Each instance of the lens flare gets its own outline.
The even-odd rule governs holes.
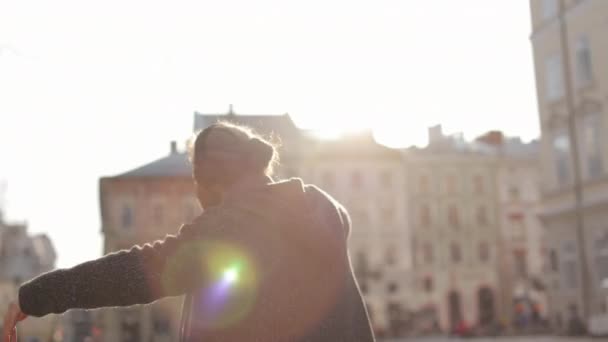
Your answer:
[[[228,268],[224,271],[223,275],[223,279],[226,283],[231,284],[238,282],[239,278],[239,272],[237,268],[233,266],[233,267]]]

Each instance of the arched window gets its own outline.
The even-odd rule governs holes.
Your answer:
[[[458,209],[455,205],[450,205],[448,208],[448,222],[451,228],[459,228],[460,226],[460,221]]]
[[[461,246],[456,243],[452,243],[451,246],[450,250],[451,252],[451,258],[453,263],[456,264],[461,262],[462,260],[462,252],[460,247]]]
[[[486,226],[488,223],[488,218],[487,214],[486,207],[482,205],[477,208],[477,216],[476,214],[477,219],[477,223],[482,226]]]
[[[425,204],[423,204],[420,208],[420,223],[421,227],[430,227],[431,225],[431,211],[429,205]]]
[[[129,205],[125,205],[122,209],[121,218],[121,222],[122,228],[126,229],[130,229],[133,227],[134,221],[134,215],[133,210]]]
[[[479,257],[480,261],[484,263],[488,261],[490,257],[490,249],[488,243],[484,241],[479,244]]]

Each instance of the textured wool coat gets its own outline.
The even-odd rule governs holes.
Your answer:
[[[88,309],[151,303],[163,297],[185,295],[180,341],[265,341],[298,341],[363,342],[374,341],[367,312],[351,268],[347,250],[347,241],[351,225],[347,211],[333,198],[315,186],[305,184],[297,178],[275,183],[266,178],[244,179],[231,187],[220,204],[209,208],[191,223],[182,226],[176,236],[169,235],[163,240],[110,254],[98,259],[67,269],[56,270],[42,275],[22,285],[19,292],[19,302],[24,313],[35,317],[76,308]]]

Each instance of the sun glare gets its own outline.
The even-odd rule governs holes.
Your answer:
[[[420,119],[396,120],[395,117],[402,117],[397,115],[393,116],[381,117],[374,121],[368,117],[367,120],[360,118],[352,118],[352,120],[340,120],[340,118],[335,116],[329,116],[323,120],[323,125],[315,127],[309,131],[314,137],[323,140],[337,140],[347,135],[364,131],[371,129],[375,140],[380,144],[393,148],[402,148],[416,146],[421,148],[427,145],[428,137],[427,138],[429,124]]]
[[[226,269],[223,274],[223,278],[227,283],[231,284],[237,282],[239,277],[238,271],[236,267],[231,267],[227,269]]]

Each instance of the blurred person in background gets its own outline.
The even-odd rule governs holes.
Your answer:
[[[352,270],[347,250],[347,242],[351,225],[349,215],[343,206],[322,190],[297,178],[275,182],[272,178],[273,167],[278,160],[277,147],[245,127],[226,123],[217,123],[197,134],[190,150],[197,196],[204,212],[190,223],[183,225],[175,236],[169,235],[163,240],[110,254],[68,269],[61,269],[44,274],[22,285],[17,299],[10,304],[4,320],[3,342],[9,342],[16,333],[16,324],[28,316],[41,317],[51,313],[59,314],[71,309],[90,309],[151,303],[163,297],[185,295],[180,332],[181,341],[297,341],[365,342],[374,340],[366,309]]]

